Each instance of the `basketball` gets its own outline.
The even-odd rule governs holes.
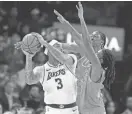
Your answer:
[[[41,46],[40,41],[39,43],[38,37],[42,37],[40,34],[36,33],[32,33],[25,35],[22,41],[22,50],[23,50],[29,53],[30,54],[34,54],[40,50]]]

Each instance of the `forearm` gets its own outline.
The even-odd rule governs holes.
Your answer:
[[[28,56],[26,56],[26,67],[25,71],[26,75],[25,74],[26,83],[30,85],[36,83],[37,79],[36,81],[36,77],[33,72],[32,63],[32,58]]]
[[[71,33],[77,37],[73,37],[73,39],[76,43],[76,44],[80,45],[81,40],[82,38],[81,39],[82,35],[70,24],[67,20],[66,24],[70,30]]]
[[[90,35],[89,34],[87,26],[85,22],[84,17],[80,18],[80,19],[82,31],[82,35],[83,39],[82,37],[84,44],[91,43]]]

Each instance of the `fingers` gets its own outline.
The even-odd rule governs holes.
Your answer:
[[[77,4],[76,7],[78,11],[79,9],[78,5]]]
[[[79,10],[83,8],[81,2],[78,2],[78,5],[76,5],[77,10]]]
[[[60,17],[57,17],[58,21],[59,20],[62,24],[63,22]]]
[[[54,9],[54,13],[58,16],[61,17],[62,16],[59,12]]]
[[[78,2],[79,7],[83,7],[82,6],[81,2]]]

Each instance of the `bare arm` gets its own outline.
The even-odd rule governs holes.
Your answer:
[[[64,24],[68,27],[70,32],[74,35],[76,36],[71,38],[73,38],[73,39],[76,43],[76,45],[77,43],[79,47],[82,47],[82,39],[81,41],[82,37],[81,39],[82,35],[68,22],[59,12],[58,13],[55,9],[54,12],[57,16],[57,18],[60,22]]]
[[[29,54],[27,54],[26,57],[26,67],[25,72],[26,76],[25,74],[26,83],[29,85],[35,84],[39,82],[40,78],[40,74],[37,72],[33,72],[32,63],[32,56],[31,58]]]
[[[77,31],[64,17],[58,12],[55,10],[54,9],[54,13],[58,16],[57,19],[62,23],[68,26],[69,30],[73,31],[71,32],[77,37],[73,37],[73,39],[76,43],[78,46],[78,48],[77,48],[79,52],[83,57],[85,55],[83,54],[87,52],[84,51],[88,51],[86,50],[85,50],[82,39],[82,35],[79,33]],[[71,45],[71,47],[72,47],[72,46]]]
[[[82,35],[70,24],[67,20],[66,23],[65,23],[69,29],[69,30],[72,34],[76,36],[77,37],[72,37],[79,46],[80,46],[80,42],[82,38],[81,39]]]
[[[85,56],[86,54],[86,56],[88,59],[92,64],[92,68],[91,79],[95,82],[97,82],[100,78],[102,71],[101,65],[99,60],[95,53],[95,52],[92,46],[88,31],[85,21],[83,17],[83,8],[80,2],[79,3],[79,9],[77,6],[78,12],[78,14],[80,19],[82,30],[82,37],[85,50],[87,50]]]

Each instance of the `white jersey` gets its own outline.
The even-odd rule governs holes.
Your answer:
[[[68,55],[72,56],[75,62],[74,63],[72,66],[68,67],[67,66],[63,64],[59,64],[57,67],[53,66],[47,62],[44,66],[41,66],[41,77],[40,82],[42,85],[45,92],[44,102],[47,104],[69,104],[75,102],[76,102],[77,92],[77,84],[76,86],[77,80],[75,76],[75,71],[77,63],[77,59],[75,55],[70,54]]]

